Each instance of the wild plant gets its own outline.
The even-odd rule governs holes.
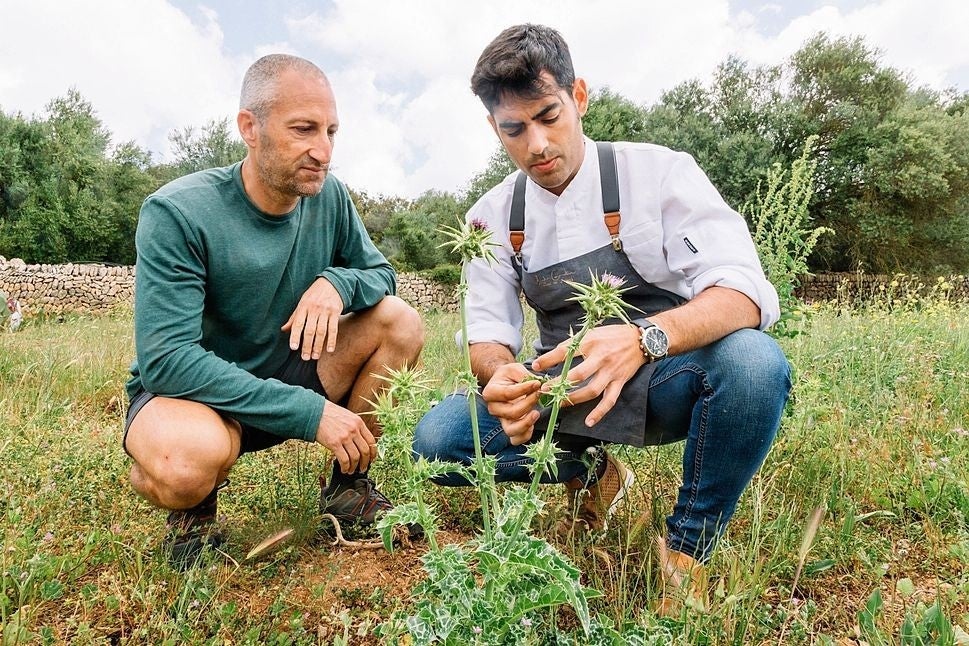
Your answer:
[[[406,502],[387,514],[378,525],[387,548],[391,548],[394,526],[406,523],[421,523],[427,536],[429,550],[422,560],[428,577],[415,588],[415,611],[404,622],[415,643],[494,644],[541,643],[544,636],[556,632],[554,609],[568,603],[586,634],[603,631],[603,625],[591,619],[588,602],[601,594],[581,583],[579,569],[547,541],[530,533],[532,522],[545,505],[537,491],[543,474],[555,474],[557,449],[550,429],[526,448],[532,477],[528,487],[505,487],[500,493],[495,481],[496,458],[483,455],[474,399],[478,390],[468,347],[466,305],[468,263],[476,259],[492,262],[490,233],[482,223],[473,220],[458,227],[445,227],[451,250],[464,261],[458,290],[464,348],[459,384],[468,394],[475,450],[472,468],[435,461],[405,459],[410,442],[409,432],[423,413],[419,392],[427,386],[415,371],[407,369],[388,376],[389,386],[377,399],[374,411],[384,430],[380,443],[381,452],[404,458]],[[582,325],[569,343],[560,378],[542,385],[551,404],[548,428],[554,429],[561,406],[569,395],[568,373],[578,347],[586,333],[606,318],[628,319],[624,311],[622,280],[609,275],[592,276],[591,284],[570,283],[585,314]],[[458,473],[477,487],[482,505],[482,533],[464,544],[441,545],[437,539],[436,513],[423,492],[427,482],[447,473]]]
[[[808,273],[807,259],[822,234],[835,232],[827,227],[806,228],[810,221],[808,206],[814,194],[814,175],[817,163],[809,158],[817,137],[810,137],[805,143],[801,156],[793,162],[789,174],[777,163],[768,170],[765,190],[762,194],[759,185],[754,202],[745,205],[741,210],[754,227],[753,240],[767,277],[777,290],[780,302],[781,316],[771,331],[778,336],[795,336],[798,332],[798,324],[807,317],[804,305],[794,292],[799,285],[800,277]]]

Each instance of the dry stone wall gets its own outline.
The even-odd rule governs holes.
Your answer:
[[[398,295],[417,309],[424,312],[437,310],[442,311],[458,311],[457,294],[457,287],[452,285],[444,285],[435,281],[427,279],[415,274],[400,273],[398,277]]]
[[[98,264],[28,265],[18,258],[8,260],[0,255],[0,288],[9,296],[19,300],[24,316],[40,314],[59,314],[71,312],[103,313],[123,302],[131,302],[134,292],[134,267],[122,266],[107,266]]]
[[[54,315],[66,313],[103,313],[121,304],[131,302],[134,294],[135,268],[130,266],[108,266],[95,264],[29,265],[16,258],[8,260],[0,255],[0,290],[19,300],[25,316],[41,314]],[[398,279],[398,295],[421,311],[443,310],[457,311],[456,290],[453,286],[446,286],[414,274],[399,274]]]
[[[944,294],[951,300],[969,300],[969,276],[958,275],[934,278],[906,275],[869,274],[858,272],[832,272],[803,277],[796,293],[801,299],[810,302],[840,299],[849,303],[869,301],[874,298],[899,297],[915,294],[924,296],[933,293],[940,296]]]
[[[9,260],[0,255],[0,289],[20,301],[24,315],[77,313],[103,313],[121,304],[130,303],[133,297],[135,269],[129,266],[108,266],[95,264],[29,265],[16,258]],[[936,284],[936,279],[850,273],[831,273],[805,277],[798,291],[800,297],[810,301],[835,299],[862,300],[888,290],[897,295],[910,291],[929,292]],[[415,274],[398,275],[398,295],[421,311],[457,311],[457,288],[452,285],[444,285]],[[951,298],[969,299],[969,276],[952,276],[944,279]]]

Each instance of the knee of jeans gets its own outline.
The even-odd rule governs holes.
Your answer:
[[[769,391],[777,389],[786,393],[790,388],[790,366],[781,349],[772,338],[760,331],[749,329],[743,329],[725,337],[720,344],[719,366],[725,378],[740,385],[746,385],[758,392]]]
[[[443,460],[447,461],[456,459],[458,450],[455,433],[459,431],[457,422],[447,414],[446,400],[426,414],[416,425],[412,445],[412,452],[415,459],[422,456],[429,460]]]
[[[441,429],[432,424],[425,422],[426,418],[420,421],[415,428],[414,436],[412,444],[412,452],[415,460],[420,457],[424,457],[429,460],[435,459],[439,457],[441,452],[445,447],[443,446]]]

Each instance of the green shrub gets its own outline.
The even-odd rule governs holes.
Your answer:
[[[461,266],[452,264],[443,264],[421,273],[421,275],[434,281],[446,285],[456,285],[460,283],[461,277]]]

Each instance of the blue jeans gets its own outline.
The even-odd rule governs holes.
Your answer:
[[[706,562],[735,509],[740,495],[762,463],[775,437],[791,386],[789,364],[777,344],[763,332],[743,329],[703,348],[661,360],[651,380],[645,424],[662,431],[664,443],[684,440],[683,479],[672,514],[667,518],[667,546]],[[469,465],[473,462],[474,450],[467,396],[459,394],[447,397],[428,412],[416,427],[413,447],[415,454]],[[497,477],[499,481],[530,481],[523,446],[511,446],[498,420],[489,414],[482,400],[475,398],[484,453],[498,457]],[[575,477],[587,478],[589,468],[584,449],[596,441],[576,437],[577,443],[560,453],[557,479],[546,476],[545,481],[565,482]],[[457,487],[468,483],[458,475],[441,477],[439,484]]]

